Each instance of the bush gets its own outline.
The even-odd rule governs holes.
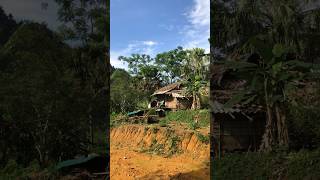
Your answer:
[[[210,140],[209,137],[209,136],[204,135],[198,132],[197,131],[196,135],[199,141],[203,143],[208,144]]]
[[[125,114],[120,113],[118,114],[114,112],[111,114],[110,123],[110,127],[114,127],[122,123],[122,122],[126,122],[128,120],[128,116]]]
[[[167,121],[164,119],[160,121],[159,124],[160,127],[166,127],[167,125]]]
[[[18,165],[16,161],[11,159],[8,162],[4,168],[0,170],[0,179],[9,179],[7,180],[14,179],[57,179],[57,177],[55,176],[59,175],[55,173],[53,169],[53,166],[46,169],[41,169],[39,164],[37,160],[35,160],[31,161],[29,165],[27,167],[23,167],[19,165]]]
[[[173,112],[169,112],[167,113],[165,118],[164,119],[167,123],[172,122],[177,122],[188,123],[191,129],[195,129],[199,127],[206,127],[210,125],[210,115],[209,110],[205,109],[201,109],[203,110],[181,110]],[[198,116],[198,123],[195,123],[195,117]]]
[[[288,122],[289,133],[290,141],[290,147],[297,150],[303,148],[313,149],[319,147],[320,147],[320,109],[319,107],[297,106],[291,106],[289,111]]]
[[[305,179],[317,179],[320,175],[320,149],[312,151],[303,150],[303,151],[287,153],[286,152],[260,153],[241,153],[226,154],[223,158],[212,161],[213,163],[212,174],[215,180],[216,179],[232,180],[235,177],[240,180],[251,180],[259,179],[263,180],[274,179],[288,179],[292,180]]]

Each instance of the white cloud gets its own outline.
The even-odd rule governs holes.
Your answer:
[[[128,45],[126,48],[118,50],[111,50],[110,53],[110,61],[111,65],[118,68],[122,68],[127,69],[127,64],[124,62],[119,61],[118,58],[120,56],[129,56],[132,54],[148,54],[146,55],[154,56],[155,54],[155,46],[159,43],[154,41],[149,40],[147,41],[135,41],[129,44]]]
[[[192,24],[196,26],[203,26],[207,27],[210,23],[210,1],[208,0],[194,0],[194,5],[190,12],[187,13],[187,14],[189,17],[189,22],[190,20]]]
[[[208,0],[194,0],[193,7],[188,11],[184,14],[187,18],[189,24],[184,27],[180,33],[182,33],[185,37],[183,41],[184,45],[182,45],[186,48],[192,48],[197,47],[204,48],[208,54],[209,50],[210,52],[210,47],[208,39],[209,39],[210,35],[210,1]]]
[[[159,44],[157,42],[151,41],[143,41],[143,44],[149,46],[153,46]]]

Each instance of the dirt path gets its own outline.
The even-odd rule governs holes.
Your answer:
[[[161,156],[142,153],[136,152],[127,148],[111,147],[111,164],[110,168],[111,176],[111,180],[125,180],[142,179],[140,180],[148,179],[153,180],[178,179],[185,180],[198,179],[209,180],[209,168],[207,163],[199,161],[198,159],[194,159],[187,154],[183,154],[175,157],[167,158]]]
[[[140,152],[137,143],[128,143],[127,139],[135,139],[138,143],[137,139],[142,130],[130,127],[126,127],[117,129],[117,132],[111,133],[111,140],[110,155],[111,159],[110,164],[110,175],[111,180],[158,180],[169,180],[173,179],[182,180],[190,180],[194,179],[205,180],[209,180],[209,159],[205,156],[200,156],[196,151],[196,149],[202,150],[201,154],[205,153],[207,148],[199,145],[199,142],[195,142],[191,143],[194,149],[188,149],[192,151],[184,151],[181,153],[168,157],[147,153]],[[161,130],[153,136],[158,137]],[[195,141],[193,137],[188,141]],[[149,137],[144,139],[150,139]],[[193,145],[197,143],[197,146]]]

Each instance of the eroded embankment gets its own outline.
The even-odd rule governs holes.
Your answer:
[[[112,129],[110,135],[111,144],[110,151],[110,178],[120,180],[152,180],[156,179],[167,180],[192,180],[194,179],[205,180],[209,179],[209,153],[209,144],[207,136],[208,130],[201,129],[202,135],[200,133],[186,129],[180,126],[162,127],[155,125],[131,125],[122,125]]]
[[[133,125],[122,125],[111,130],[111,144],[118,144],[118,145],[131,147],[133,149],[143,151],[147,151],[156,153],[164,155],[173,155],[183,153],[190,153],[194,156],[196,156],[199,158],[208,158],[210,155],[210,149],[208,140],[208,136],[209,135],[189,130],[166,127],[149,126]]]

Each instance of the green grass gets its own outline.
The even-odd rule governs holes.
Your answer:
[[[113,128],[111,127],[116,127],[120,125],[128,120],[128,116],[126,114],[122,114],[112,113],[110,117],[110,127]]]
[[[166,157],[171,157],[171,156],[181,152],[179,149],[179,144],[181,141],[181,139],[176,135],[174,130],[169,127],[165,128],[165,135],[168,139],[168,141],[164,144],[159,143],[157,140],[155,135],[153,135],[150,147],[143,147],[147,144],[143,143],[140,143],[140,147],[141,146],[139,151],[140,153],[144,153],[160,155]],[[150,127],[152,128],[145,128],[145,131],[151,130],[150,131],[155,134],[159,129],[155,127]],[[169,148],[166,150],[165,146]]]
[[[206,136],[198,132],[196,132],[196,135],[200,142],[207,144],[209,144],[209,140],[210,140],[209,136]]]
[[[169,140],[169,149],[168,156],[171,156],[177,153],[179,153],[178,144],[181,140],[180,139],[177,135],[173,135]]]
[[[166,117],[165,117],[159,122],[162,122],[162,124],[166,124],[172,122],[186,123],[189,124],[189,128],[194,130],[201,127],[208,127],[210,124],[210,115],[209,110],[205,109],[201,109],[203,110],[181,110],[173,112],[167,112]],[[195,117],[197,116],[199,117],[198,122],[199,123],[195,123]]]
[[[152,154],[161,155],[165,155],[164,146],[163,144],[158,143],[158,142],[155,137],[153,137],[151,142],[151,146],[148,148],[141,148],[139,152],[144,153]]]
[[[160,129],[156,127],[152,127],[152,129],[151,129],[154,134],[156,134],[159,130]]]
[[[9,160],[7,164],[1,169],[0,170],[0,179],[6,180],[21,179],[41,179],[45,180],[54,179],[58,179],[59,175],[55,170],[54,172],[54,165],[44,169],[41,169],[37,161],[35,160],[31,162],[30,163],[27,167],[23,167],[19,165],[13,160]]]
[[[161,127],[167,127],[167,121],[165,119],[161,119],[163,120],[160,120],[159,125]]]
[[[234,153],[225,155],[223,158],[212,161],[213,162],[212,173],[214,179],[221,179],[230,180],[236,177],[240,180],[251,180],[288,179],[292,180],[309,179],[318,179],[320,176],[320,149],[312,151],[307,151],[305,150],[297,152],[290,152],[256,153]]]
[[[144,135],[146,135],[149,129],[149,127],[144,127]]]

